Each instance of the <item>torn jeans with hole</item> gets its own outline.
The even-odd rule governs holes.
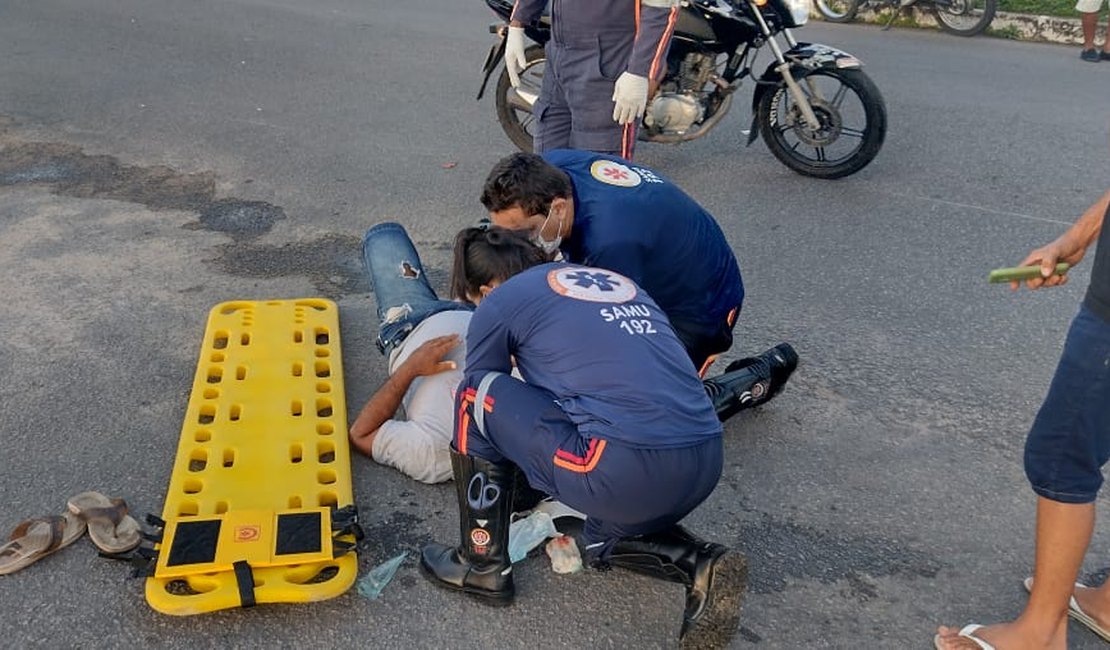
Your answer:
[[[377,315],[381,324],[376,344],[380,352],[387,355],[400,344],[417,325],[431,315],[448,310],[472,310],[472,306],[466,303],[439,299],[427,279],[421,261],[411,240],[402,225],[395,223],[381,223],[369,229],[363,239],[362,251],[364,263],[374,289],[377,303]]]

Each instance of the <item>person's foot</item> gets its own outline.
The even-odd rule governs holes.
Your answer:
[[[960,629],[940,626],[934,641],[937,650],[982,650],[983,645],[976,643],[975,638],[985,642],[997,650],[1013,650],[1036,649],[1066,650],[1066,638],[1061,634],[1051,639],[1039,639],[1014,623],[1004,623],[987,626],[981,626],[969,634],[975,639],[960,635]]]
[[[1100,589],[1092,587],[1081,587],[1077,586],[1073,592],[1073,596],[1083,614],[1092,619],[1102,631],[1110,631],[1110,612],[1107,608],[1104,598],[1100,598]],[[1087,627],[1097,634],[1102,635],[1091,626],[1084,622]]]
[[[1072,601],[1069,605],[1069,616],[1105,641],[1110,642],[1110,601],[1107,597],[1110,592],[1104,593],[1105,584],[1101,587],[1089,587],[1076,582],[1072,595]],[[1023,585],[1028,592],[1032,592],[1033,577],[1025,578]]]
[[[1103,50],[1100,54],[1100,60],[1105,61],[1110,61],[1110,51],[1106,50]]]
[[[1100,54],[1098,50],[1092,48],[1082,50],[1080,57],[1082,60],[1090,62],[1097,62],[1101,60]]]

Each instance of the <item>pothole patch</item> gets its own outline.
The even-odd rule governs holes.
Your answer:
[[[216,199],[215,175],[210,172],[185,174],[166,166],[140,166],[123,164],[115,157],[104,155],[90,155],[73,145],[58,143],[20,141],[0,133],[0,187],[23,185],[44,186],[55,194],[82,199],[103,199],[123,201],[142,205],[153,210],[183,210],[197,213],[200,219],[187,227],[224,233],[238,239],[251,239],[269,232],[276,221],[285,218],[284,209],[266,202],[233,198]]]
[[[293,275],[307,276],[321,295],[334,299],[349,293],[370,291],[370,286],[362,267],[360,238],[347,235],[329,234],[312,241],[287,243],[274,245],[230,244],[223,246],[221,253],[212,263],[226,273],[241,277],[264,278],[275,278]]]
[[[222,199],[208,203],[200,213],[199,222],[201,227],[207,230],[226,233],[236,236],[255,237],[270,231],[275,221],[286,217],[283,209],[268,203],[259,201],[247,201],[235,199]]]

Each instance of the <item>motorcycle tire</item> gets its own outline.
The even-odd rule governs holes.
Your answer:
[[[932,4],[932,11],[940,29],[950,34],[968,37],[977,35],[986,30],[993,20],[997,9],[997,0],[951,0],[952,5],[944,5]],[[975,8],[970,11],[980,10],[980,5],[982,13],[976,16],[966,17],[960,12],[969,10],[968,5]],[[949,11],[950,6],[956,7],[958,11]]]
[[[866,121],[862,129],[852,129],[859,136],[859,144],[844,156],[833,160],[823,159],[825,146],[836,144],[844,135],[841,110],[834,106],[813,104],[814,109],[822,123],[822,129],[815,133],[800,125],[800,112],[791,107],[794,102],[784,83],[760,97],[757,109],[757,118],[762,137],[773,155],[789,168],[803,175],[825,179],[835,179],[850,175],[866,167],[879,152],[885,139],[887,124],[885,104],[879,90],[861,69],[820,68],[796,77],[799,85],[805,87],[824,78],[838,81],[859,100],[859,109]],[[796,124],[788,125],[779,111],[785,101],[787,111]],[[832,138],[818,147],[805,140],[816,140],[822,137]],[[817,154],[816,159],[805,156],[804,149],[812,146]],[[798,144],[792,144],[787,140],[788,133],[798,137]]]
[[[854,20],[859,10],[859,0],[814,0],[814,4],[824,20],[828,22],[837,23],[848,23]]]
[[[503,68],[496,87],[495,98],[497,118],[503,130],[508,137],[521,151],[531,153],[533,149],[533,141],[532,134],[528,129],[529,123],[522,119],[521,114],[531,116],[531,113],[518,103],[514,104],[511,99],[510,93],[515,94],[507,70]],[[537,66],[542,66],[545,60],[544,46],[534,45],[525,50],[527,66],[521,74],[522,85],[525,81],[525,76]],[[542,72],[537,76],[533,73],[534,80],[542,81]],[[537,84],[534,90],[538,96],[539,88]]]

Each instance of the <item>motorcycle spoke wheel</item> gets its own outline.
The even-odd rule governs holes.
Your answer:
[[[758,109],[758,118],[763,137],[772,153],[787,166],[802,174],[823,178],[838,178],[854,173],[868,164],[877,154],[885,138],[886,116],[882,98],[874,84],[861,71],[852,69],[818,69],[798,80],[818,121],[816,130],[806,120],[799,106],[784,85],[761,97]]]
[[[527,66],[520,74],[520,88],[513,88],[507,72],[503,69],[496,88],[495,98],[498,120],[507,136],[522,151],[531,152],[535,119],[532,109],[533,103],[540,93],[545,66],[544,47],[536,45],[526,49]]]
[[[933,12],[940,28],[949,33],[962,36],[974,36],[985,30],[991,23],[996,11],[997,0],[939,0],[933,7]]]
[[[815,5],[819,12],[826,21],[837,23],[847,23],[853,21],[858,11],[858,0],[815,0]]]

